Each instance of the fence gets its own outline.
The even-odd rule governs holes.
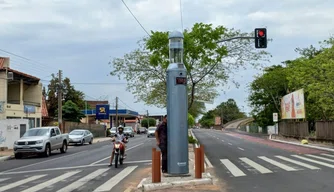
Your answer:
[[[75,129],[82,129],[89,130],[94,136],[95,137],[105,137],[106,131],[104,127],[104,125],[94,124],[88,124],[72,122],[66,122],[64,123],[65,133],[68,133]]]
[[[304,138],[309,136],[308,122],[294,122],[283,121],[279,122],[279,134],[287,137]]]
[[[325,140],[329,140],[333,141],[334,139],[334,122],[332,121],[319,121],[315,123],[316,133],[316,139]]]

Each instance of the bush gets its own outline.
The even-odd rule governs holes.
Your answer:
[[[198,144],[198,141],[192,136],[188,136],[188,143],[195,144],[195,143]]]

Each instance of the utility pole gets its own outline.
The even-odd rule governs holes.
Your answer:
[[[149,113],[147,109],[147,117],[148,129],[150,125],[149,118]]]
[[[116,97],[116,108],[115,106],[116,110],[116,124],[115,124],[117,128],[118,126],[118,122],[119,124],[118,119],[118,97]]]
[[[58,92],[57,90],[58,96],[57,95],[58,99],[58,122],[60,130],[64,133],[64,130],[61,128],[63,128],[62,123],[62,70],[59,70],[58,75]]]

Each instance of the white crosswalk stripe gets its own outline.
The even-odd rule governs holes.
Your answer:
[[[287,172],[293,171],[320,170],[326,167],[334,168],[334,155],[328,154],[322,153],[324,154],[314,155],[309,154],[299,155],[289,155],[289,157],[285,157],[280,155],[277,155],[272,157],[260,156],[251,158],[243,157],[238,158],[242,161],[238,161],[226,159],[220,159],[220,161],[227,170],[229,174],[235,177],[247,176],[249,171],[251,175],[252,174],[272,174],[279,171],[289,171]]]
[[[4,192],[10,190],[15,191],[26,192],[49,191],[68,192],[72,192],[77,190],[81,190],[80,188],[89,187],[87,190],[97,192],[106,191],[110,191],[125,178],[134,171],[139,166],[129,166],[121,170],[115,175],[114,171],[107,172],[111,168],[103,168],[95,170],[87,174],[82,170],[75,170],[66,172],[62,172],[56,176],[51,174],[51,175],[46,174],[34,175],[26,175],[19,178],[15,177],[9,178],[0,178],[0,192]],[[90,185],[95,181],[100,182],[98,181],[105,180],[101,185],[99,182],[95,189]],[[57,184],[62,183],[60,186]],[[112,174],[113,176],[108,175]],[[11,182],[13,183],[6,183]]]

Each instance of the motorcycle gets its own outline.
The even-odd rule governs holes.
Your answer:
[[[115,167],[116,169],[118,166],[118,162],[121,166],[123,164],[124,158],[125,149],[122,143],[118,141],[117,140],[114,144],[115,152],[114,157],[115,163],[114,161]],[[128,142],[128,137],[126,137],[126,141],[123,142],[126,143]]]

